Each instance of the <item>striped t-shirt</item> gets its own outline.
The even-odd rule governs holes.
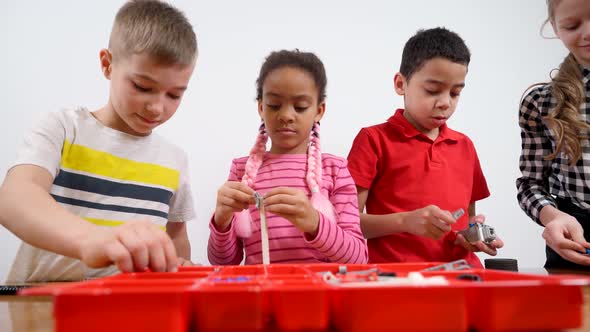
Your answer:
[[[70,212],[100,226],[116,226],[131,220],[147,219],[165,229],[167,221],[184,222],[195,217],[187,169],[187,157],[182,150],[154,133],[143,137],[130,135],[105,126],[96,119],[87,109],[80,108],[47,114],[38,125],[26,135],[15,162],[12,166],[27,164],[37,165],[47,170],[55,178],[49,194]],[[23,243],[20,247],[8,278],[9,282],[26,282],[64,280],[77,280],[111,274],[117,271],[114,266],[104,269],[90,269],[78,260],[55,254]]]
[[[306,239],[305,235],[286,219],[267,212],[267,221],[269,240],[270,263],[317,263],[326,262],[349,263],[366,263],[368,258],[367,247],[361,231],[356,188],[353,180],[347,168],[345,159],[328,154],[322,154],[323,178],[321,192],[329,198],[335,209],[337,217],[336,222],[330,221],[320,213],[320,222],[317,237],[311,240]],[[232,222],[229,230],[223,233],[217,231],[211,220],[210,227],[211,231],[208,246],[208,258],[212,265],[240,264],[245,254],[245,264],[260,264],[262,261],[259,211],[252,205],[249,210],[253,221],[253,235],[246,239],[241,239],[236,236]],[[253,190],[263,194],[275,187],[289,187],[301,190],[310,197],[310,191],[305,180],[307,165],[307,154],[274,154],[266,153],[257,174]],[[229,176],[229,181],[240,181],[244,173],[247,156],[233,161]]]

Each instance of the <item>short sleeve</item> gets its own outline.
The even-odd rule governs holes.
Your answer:
[[[49,171],[53,178],[57,176],[60,166],[62,151],[66,137],[66,129],[65,112],[52,112],[42,117],[25,135],[17,151],[17,155],[16,159],[10,168],[20,165],[29,164],[39,166]]]
[[[363,128],[355,138],[347,159],[348,159],[348,168],[353,178],[356,185],[363,188],[370,188],[377,174],[378,168],[378,162],[380,154],[379,146],[370,134],[367,128]]]
[[[488,187],[487,182],[483,173],[477,153],[474,146],[470,140],[471,148],[473,152],[473,165],[474,169],[473,174],[473,185],[471,199],[471,203],[481,200],[490,196],[490,193]]]

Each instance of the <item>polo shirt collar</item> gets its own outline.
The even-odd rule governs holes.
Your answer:
[[[388,123],[396,128],[403,135],[407,138],[413,138],[417,136],[421,136],[430,140],[432,140],[423,134],[414,127],[403,115],[404,111],[403,109],[397,109],[394,115],[388,119]],[[435,141],[445,141],[443,140],[458,141],[461,136],[456,132],[448,127],[444,124],[439,127],[439,135]]]

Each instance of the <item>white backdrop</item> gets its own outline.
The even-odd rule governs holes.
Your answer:
[[[492,196],[478,204],[478,209],[497,230],[507,244],[498,257],[518,258],[520,267],[540,267],[544,262],[544,243],[540,236],[542,229],[531,221],[519,208],[516,199],[515,179],[518,175],[520,140],[517,119],[519,99],[528,85],[547,79],[550,70],[559,64],[566,51],[558,40],[544,40],[538,31],[546,15],[545,1],[533,0],[519,1],[507,0],[485,1],[462,0],[364,1],[174,1],[187,15],[197,31],[200,53],[196,71],[178,113],[157,131],[183,147],[190,156],[192,182],[198,218],[189,224],[193,260],[206,264],[207,224],[215,205],[216,190],[225,180],[232,158],[248,152],[255,138],[258,122],[255,103],[255,80],[264,57],[272,50],[297,48],[317,53],[325,64],[328,76],[327,113],[322,124],[323,150],[346,157],[353,139],[360,128],[385,121],[403,101],[393,92],[392,81],[399,64],[404,42],[419,29],[444,26],[457,32],[465,39],[473,54],[465,89],[450,126],[469,135],[475,143]],[[123,1],[0,1],[0,63],[3,69],[0,78],[1,139],[0,172],[2,179],[14,156],[23,132],[43,113],[82,104],[94,110],[107,102],[108,84],[99,71],[98,51],[107,45],[112,19]],[[0,227],[0,279],[4,279],[20,241]]]

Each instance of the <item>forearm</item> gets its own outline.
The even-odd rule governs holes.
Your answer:
[[[550,194],[546,191],[542,182],[537,180],[523,177],[517,179],[517,191],[518,189],[517,197],[519,204],[523,211],[536,222],[544,226],[545,224],[541,219],[541,212],[546,206],[551,206],[556,210],[554,200]]]
[[[307,242],[310,246],[315,248],[332,262],[346,264],[360,264],[367,263],[368,259],[368,250],[365,241],[357,223],[355,228],[352,223],[347,223],[337,224],[331,221],[320,214],[320,218],[317,236]]]
[[[369,192],[367,188],[357,186],[358,198],[358,205],[361,229],[364,237],[370,239],[397,233],[405,232],[407,231],[406,224],[406,220],[409,213],[407,212],[402,212],[380,215],[364,213],[365,207]]]
[[[368,239],[389,235],[397,233],[406,232],[405,224],[404,220],[408,213],[406,212],[400,212],[391,214],[379,215],[360,213],[360,219],[361,227],[364,237]]]
[[[183,222],[168,222],[166,227],[168,235],[169,235],[174,245],[176,252],[177,256],[185,259],[190,261],[191,255],[191,247],[186,228],[186,224]]]
[[[187,237],[180,239],[178,238],[173,240],[174,245],[178,256],[190,261],[191,259],[191,248],[190,243]]]
[[[519,168],[522,174],[516,181],[517,193],[517,197],[520,207],[536,222],[542,225],[545,225],[540,219],[540,213],[543,208],[548,205],[556,205],[549,191],[548,178],[552,170],[552,163],[555,161],[548,160],[544,157],[554,152],[549,138],[546,134],[546,128],[541,111],[538,107],[537,103],[539,99],[530,94],[522,100],[519,118],[519,123],[521,130],[522,147],[519,162]]]
[[[212,265],[235,265],[240,264],[243,258],[243,248],[239,239],[237,238],[233,229],[233,221],[230,225],[226,232],[222,232],[216,229],[213,220],[214,216],[209,224],[210,231],[210,235],[207,248],[208,258]]]
[[[35,183],[19,182],[8,177],[0,189],[0,222],[9,230],[24,241],[34,246],[74,258],[80,258],[80,247],[85,237],[93,231],[96,227],[83,219],[68,212],[55,201],[44,188]]]

